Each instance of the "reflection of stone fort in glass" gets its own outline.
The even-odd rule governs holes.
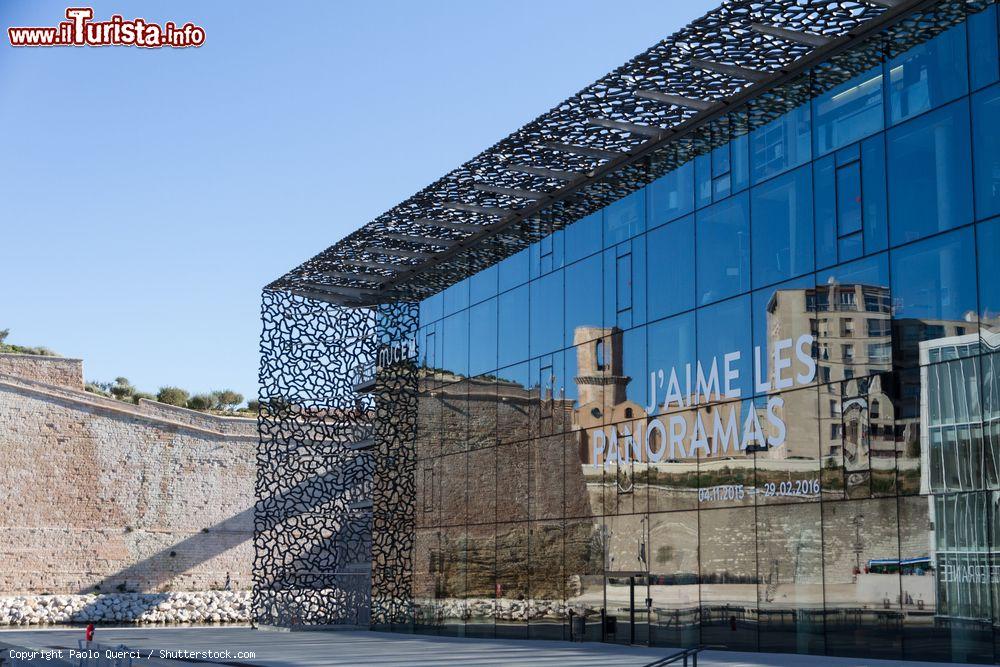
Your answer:
[[[965,6],[951,2],[935,19],[948,30],[904,53],[889,41],[891,61],[874,70],[870,44],[842,57],[833,89],[819,84],[828,66],[817,68],[806,112],[757,104],[749,113],[735,111],[715,125],[712,148],[630,195],[431,297],[373,326],[379,341],[399,341],[415,329],[417,357],[380,369],[380,442],[371,455],[383,475],[371,521],[374,628],[458,635],[628,641],[841,655],[993,662],[995,626],[1000,620],[1000,572],[996,565],[1000,502],[1000,388],[997,314],[1000,310],[1000,206],[981,202],[983,190],[1000,193],[999,177],[939,157],[935,209],[900,217],[903,163],[919,162],[922,136],[947,155],[947,142],[973,142],[949,129],[962,112],[972,119],[970,133],[1000,117],[1000,71],[941,98],[933,59],[968,39],[975,79],[976,40],[996,39],[996,7],[956,23]],[[721,359],[729,350],[742,353],[742,397],[664,408],[657,372]],[[629,440],[655,420],[676,417],[690,436],[702,422],[709,449],[652,461]],[[811,335],[815,377],[808,385],[775,391],[773,343]],[[783,401],[776,415],[787,432],[779,446],[722,447],[712,425],[734,412],[739,429],[756,412],[766,437],[774,434],[766,403],[775,396]],[[617,456],[595,455],[594,432],[618,438]],[[1000,168],[1000,146],[976,144],[975,159]],[[408,406],[394,422],[392,385]],[[944,171],[967,171],[964,191]],[[324,612],[330,622],[337,595],[331,595]],[[602,626],[602,616],[616,618],[614,630]],[[934,229],[923,229],[919,217],[936,220]],[[771,222],[788,220],[775,234]]]

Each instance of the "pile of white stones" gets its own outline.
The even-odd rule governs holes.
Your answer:
[[[11,597],[0,597],[0,625],[35,625],[77,623],[132,623],[137,624],[162,623],[249,623],[251,612],[251,593],[247,591],[200,591],[194,592],[149,593],[122,593],[91,595],[31,595]]]

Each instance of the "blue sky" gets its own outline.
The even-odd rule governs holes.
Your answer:
[[[192,21],[206,28],[207,42],[201,49],[72,48],[12,49],[4,34],[0,51],[0,328],[11,328],[10,343],[48,346],[67,356],[84,358],[86,379],[106,380],[122,374],[147,392],[170,383],[196,392],[227,387],[255,396],[260,288],[718,3],[713,1],[620,0],[613,5],[595,0],[514,0],[286,3],[242,2],[120,2],[92,2],[98,21],[116,13],[159,23]],[[44,0],[5,0],[0,7],[2,25],[56,25],[68,5]]]

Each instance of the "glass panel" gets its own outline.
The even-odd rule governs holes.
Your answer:
[[[565,554],[566,600],[569,608],[568,619],[570,632],[567,637],[574,640],[602,641],[601,612],[605,608],[603,565],[606,542],[602,522],[599,518],[567,520],[565,528]]]
[[[469,303],[469,280],[463,280],[445,289],[442,293],[444,315],[446,316],[468,307]]]
[[[529,524],[525,522],[496,524],[496,602],[497,606],[496,627],[496,637],[501,638],[526,639],[528,634],[529,566]]]
[[[695,267],[694,216],[689,216],[673,223],[654,230],[647,235],[647,259],[648,317],[653,320],[695,308],[695,287],[694,283]]]
[[[810,107],[808,103],[782,115],[777,119],[753,131],[750,135],[750,162],[752,179],[755,184],[767,178],[804,163],[811,158]]]
[[[583,218],[566,227],[565,232],[566,262],[570,263],[591,255],[600,251],[602,247],[603,214],[599,211]]]
[[[700,308],[697,312],[698,336],[697,340],[698,362],[704,370],[704,375],[711,375],[711,367],[716,366],[718,373],[717,391],[710,391],[712,401],[722,400],[728,386],[730,393],[724,398],[748,397],[753,395],[753,381],[751,367],[753,357],[751,349],[752,332],[751,323],[751,299],[749,294],[707,307]],[[739,359],[731,359],[729,366],[738,376],[727,383],[725,377],[726,355],[739,353]],[[701,404],[709,401],[705,396],[698,396],[694,399]],[[697,393],[696,382],[692,382],[691,394]],[[699,377],[694,372],[695,380]]]
[[[467,481],[468,521],[472,524],[494,524],[497,519],[497,447],[492,447],[471,450],[468,454],[468,470]],[[511,461],[505,461],[504,465],[517,465]]]
[[[757,623],[757,561],[755,507],[703,510],[699,512],[700,536],[700,564],[701,580],[700,593],[701,643],[708,645],[720,645],[729,650],[758,650]]]
[[[1000,247],[1000,218],[977,225],[978,264],[979,272],[978,278],[979,296],[980,327],[984,351],[1000,350],[1000,253],[997,252]]]
[[[556,271],[531,282],[530,287],[531,306],[530,311],[530,353],[532,357],[562,349],[564,324],[563,319],[563,271]]]
[[[743,134],[732,139],[730,143],[731,151],[731,188],[734,193],[741,191],[749,186],[750,177],[749,170],[749,134]]]
[[[891,257],[894,310],[893,324],[896,335],[895,361],[897,366],[913,366],[928,363],[926,356],[932,349],[967,342],[966,336],[973,334],[976,329],[974,319],[977,312],[976,279],[974,265],[969,260],[975,253],[972,229],[967,228],[894,250]],[[978,351],[959,344],[955,349],[959,355],[967,356]]]
[[[890,217],[890,241],[895,245],[965,224],[972,220],[972,195],[971,191],[969,118],[967,102],[963,100],[915,119],[888,131],[888,162]]]
[[[497,409],[497,433],[499,442],[522,442],[530,438],[531,424],[529,409],[531,398],[529,367],[526,363],[498,370],[497,391],[498,396]]]
[[[645,190],[641,189],[607,206],[604,211],[604,244],[606,248],[629,239],[645,230]]]
[[[833,655],[862,655],[887,659],[899,659],[901,652],[902,613],[900,602],[900,578],[890,565],[899,559],[899,539],[895,498],[874,500],[832,501],[822,503],[823,554],[826,618],[826,650]]]
[[[982,87],[996,82],[1000,77],[998,46],[997,14],[995,5],[991,3],[985,10],[969,15],[968,22],[970,79],[972,89],[976,90]]]
[[[815,214],[815,233],[816,263],[818,267],[830,266],[838,262],[837,206],[836,187],[836,171],[833,155],[818,160],[813,163],[813,190]]]
[[[869,254],[886,249],[888,242],[886,176],[885,150],[884,133],[862,142],[862,177],[864,241],[864,253]]]
[[[528,329],[528,313],[529,291],[527,286],[523,286],[516,289],[503,293],[499,297],[499,322],[498,339],[499,361],[500,366],[506,366],[526,360],[529,355],[528,345],[529,340],[525,333]]]
[[[647,526],[648,520],[645,514],[605,517],[604,538],[606,542],[605,561],[605,601],[607,618],[614,624],[613,633],[609,627],[606,641],[627,644],[647,643],[649,635],[647,598],[649,594],[646,576],[648,545]]]
[[[838,232],[840,236],[845,236],[861,230],[862,226],[861,167],[860,162],[853,162],[837,169],[837,194]]]
[[[972,97],[972,104],[975,188],[977,220],[1000,214],[1000,133],[996,132],[1000,124],[1000,84],[980,92]]]
[[[963,22],[928,41],[911,48],[888,62],[888,91],[890,124],[894,124],[953,100],[967,92],[968,83],[965,22]]]
[[[755,287],[776,283],[791,277],[810,272],[814,269],[811,169],[807,166],[793,172],[780,176],[753,188],[751,204],[752,209],[752,241],[753,283]]]
[[[821,654],[825,653],[823,590],[823,549],[821,510],[818,502],[804,505],[781,507],[762,507],[757,510],[756,524],[758,563],[758,583],[757,588],[760,650],[768,652],[793,652],[803,654]]]
[[[648,226],[651,228],[692,212],[694,195],[693,176],[694,167],[693,162],[688,162],[673,171],[659,178],[647,187],[649,203],[649,217]]]
[[[704,154],[698,156],[695,160],[695,202],[696,208],[701,208],[712,203],[711,154]]]
[[[880,65],[853,78],[816,97],[812,103],[815,124],[814,141],[817,155],[821,155],[881,130],[883,125],[882,88],[882,69]]]
[[[443,367],[445,371],[457,375],[468,375],[469,361],[469,311],[465,310],[449,316],[443,320],[444,348]]]
[[[746,291],[750,288],[749,261],[750,230],[749,221],[749,203],[747,194],[737,195],[697,213],[697,286],[700,304],[711,303]]]
[[[490,298],[489,300],[472,307],[469,312],[470,334],[470,360],[469,367],[471,375],[478,375],[496,370],[498,366],[497,359],[497,338],[498,332],[497,321],[497,298]]]
[[[567,617],[565,607],[566,585],[566,574],[564,568],[564,535],[561,521],[551,521],[531,522],[529,536],[529,570],[528,575],[530,595],[527,612],[530,638],[562,640],[566,629]]]
[[[440,319],[443,315],[443,297],[441,292],[421,301],[420,306],[420,320],[422,327]]]
[[[989,620],[992,616],[990,573],[991,550],[988,533],[989,520],[987,494],[978,493],[932,496],[917,496],[899,499],[900,543],[900,574],[903,608],[906,612],[904,627],[904,658],[914,660],[932,660],[967,663],[988,663],[993,661],[993,639]],[[926,621],[930,614],[936,619],[933,624]]]
[[[530,252],[529,247],[501,261],[498,266],[498,273],[499,291],[504,292],[512,288],[527,282],[529,278]]]
[[[471,525],[467,528],[466,573],[466,587],[468,598],[466,602],[467,617],[466,622],[466,636],[490,638],[495,637],[496,593],[496,550],[495,525],[492,521],[486,525]]]
[[[603,278],[601,255],[596,255],[566,267],[565,292],[565,308],[566,326],[564,343],[566,346],[578,344],[599,336],[599,330],[603,324],[602,306]]]
[[[889,329],[892,306],[889,287],[888,255],[885,253],[828,269],[817,273],[815,292],[806,296],[806,307],[813,314],[819,382],[829,382],[891,370],[891,361],[886,355],[886,348],[879,348],[875,357],[867,356],[868,344],[892,345]],[[854,344],[853,355],[849,358],[844,355],[844,344]]]
[[[700,638],[698,616],[699,610],[698,513],[692,512],[657,513],[649,515],[649,551],[648,562],[651,605],[650,616],[650,628],[651,640],[654,645],[665,646],[688,647],[697,645]]]
[[[496,295],[498,290],[498,278],[499,272],[498,265],[494,265],[474,275],[469,278],[470,290],[470,303],[477,303]]]
[[[446,454],[463,451],[468,448],[468,382],[464,380],[445,384],[436,390],[436,397],[441,403],[441,439],[442,453]]]

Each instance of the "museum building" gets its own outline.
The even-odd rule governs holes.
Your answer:
[[[255,549],[255,616],[257,624],[293,627],[345,626],[470,637],[532,638],[994,664],[1000,654],[1000,99],[997,6],[990,1],[735,0],[701,17],[264,289]]]

